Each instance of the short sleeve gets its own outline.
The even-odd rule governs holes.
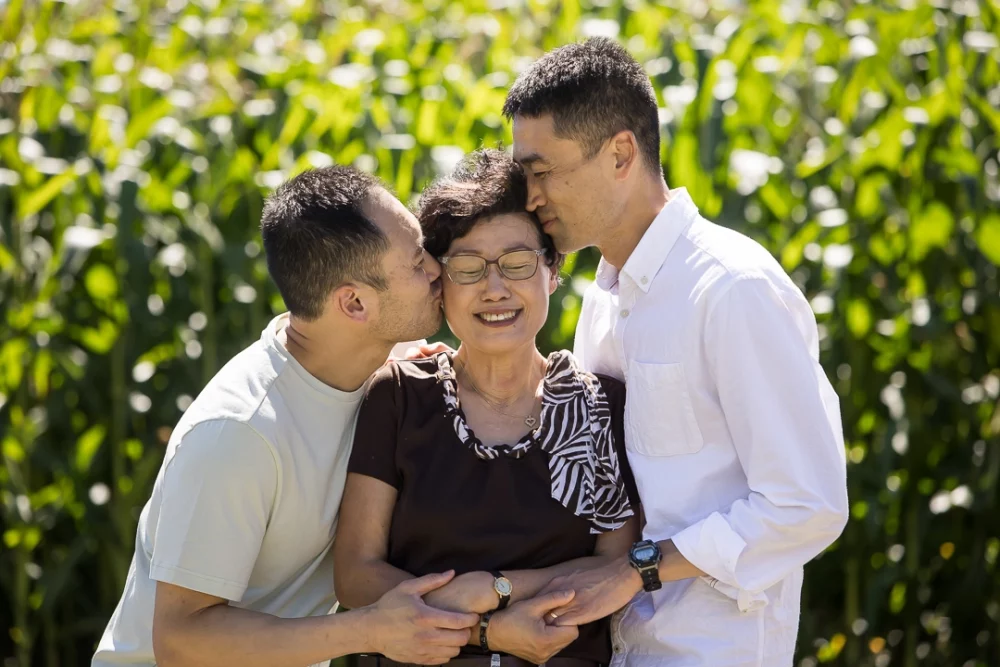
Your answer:
[[[226,419],[199,423],[184,435],[164,470],[161,482],[161,500],[155,527],[150,578],[238,602],[246,590],[258,556],[278,489],[278,469],[271,447],[256,431],[246,424]]]
[[[400,388],[397,364],[392,362],[375,374],[360,407],[348,471],[378,479],[398,489],[401,483],[396,457]]]
[[[615,450],[617,455],[620,470],[631,507],[637,516],[640,505],[640,501],[637,486],[630,465],[625,446],[624,423],[624,414],[626,394],[626,386],[623,382],[605,375],[597,374],[603,390],[608,400],[608,404],[611,414],[611,424]]]

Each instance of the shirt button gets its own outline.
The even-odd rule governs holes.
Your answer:
[[[628,309],[622,309],[624,310],[620,311],[620,315],[623,319],[629,316],[630,312]]]
[[[621,653],[622,651],[622,647],[620,644],[616,643],[613,646],[613,652],[616,653]]]
[[[645,285],[646,284],[648,283],[648,279],[646,276],[642,276],[644,277],[641,277],[640,282]]]

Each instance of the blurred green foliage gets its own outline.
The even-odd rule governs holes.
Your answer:
[[[821,323],[823,364],[842,397],[853,518],[841,540],[806,570],[799,665],[1000,665],[1000,510],[996,499],[1000,465],[1000,224],[997,150],[1000,131],[1000,7],[995,0],[909,0],[896,2],[647,0],[368,0],[360,5],[336,0],[0,1],[0,503],[0,655],[7,665],[84,665],[121,592],[134,545],[136,524],[174,422],[222,362],[253,340],[281,303],[267,277],[257,230],[263,196],[283,179],[312,164],[352,163],[380,174],[405,201],[466,151],[511,140],[499,108],[516,72],[545,50],[593,34],[617,35],[647,68],[662,104],[663,163],[670,186],[687,186],[706,216],[749,234],[771,250],[807,294]],[[540,346],[570,346],[583,288],[592,280],[597,255],[589,250],[571,257]]]

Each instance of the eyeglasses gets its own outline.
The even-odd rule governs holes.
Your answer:
[[[496,264],[501,275],[510,280],[527,280],[534,276],[537,270],[538,258],[547,251],[540,250],[519,250],[506,253],[500,256],[495,260],[488,260],[476,255],[457,255],[440,257],[438,261],[445,266],[446,273],[453,282],[460,285],[469,285],[477,283],[486,276],[490,265]]]

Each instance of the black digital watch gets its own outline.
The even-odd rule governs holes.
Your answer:
[[[658,566],[662,559],[660,548],[656,542],[649,540],[643,540],[632,545],[628,556],[630,565],[638,571],[642,579],[644,590],[648,592],[659,590],[662,586],[659,575]]]

